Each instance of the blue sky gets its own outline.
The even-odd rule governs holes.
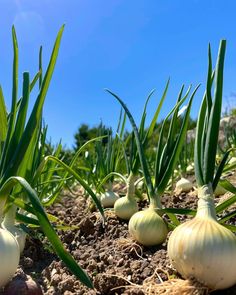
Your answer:
[[[44,114],[45,121],[49,126],[49,136],[55,144],[62,137],[62,143],[68,147],[74,143],[73,135],[81,123],[86,123],[92,126],[97,125],[101,120],[108,126],[116,127],[120,106],[111,96],[104,92],[104,88],[108,88],[117,93],[127,104],[137,121],[140,119],[142,109],[146,96],[154,87],[156,91],[149,105],[149,120],[160,98],[168,77],[172,78],[166,102],[163,108],[162,117],[173,106],[178,92],[182,84],[196,86],[198,82],[202,84],[193,104],[192,116],[196,118],[204,88],[207,69],[207,52],[208,42],[212,45],[214,61],[218,50],[219,39],[227,38],[227,49],[225,67],[224,100],[224,106],[235,106],[236,94],[236,3],[232,0],[224,1],[214,0],[174,0],[82,0],[0,0],[0,80],[8,107],[10,106],[12,70],[12,58],[11,25],[15,24],[18,38],[20,62],[19,72],[29,70],[32,77],[37,70],[38,52],[39,46],[43,45],[45,66],[48,60],[57,32],[62,24],[66,24],[58,60],[55,71],[45,103]],[[34,99],[37,93],[32,93]]]

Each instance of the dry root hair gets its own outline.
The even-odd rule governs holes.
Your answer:
[[[121,286],[111,289],[114,290],[120,288],[124,288],[134,292],[142,291],[146,295],[208,295],[208,288],[204,286],[200,283],[194,279],[189,279],[185,280],[176,278],[170,278],[169,274],[165,271],[159,268],[157,268],[152,276],[145,279],[142,285],[135,284],[126,279],[122,277],[118,276],[117,277],[121,278],[126,281],[130,285]],[[168,280],[163,282],[159,274],[161,272],[168,276]],[[158,278],[161,283],[157,283],[156,278]]]

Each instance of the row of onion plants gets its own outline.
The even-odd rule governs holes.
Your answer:
[[[61,148],[60,144],[50,156],[46,150],[46,129],[42,127],[42,118],[43,106],[55,66],[59,50],[64,27],[63,25],[57,36],[47,68],[44,75],[42,68],[42,48],[40,48],[39,59],[39,68],[37,73],[31,81],[29,72],[23,72],[22,96],[18,97],[18,45],[14,26],[12,30],[13,50],[14,54],[13,63],[13,79],[11,109],[7,111],[3,92],[0,86],[0,121],[1,125],[0,138],[0,217],[1,221],[0,232],[0,248],[1,256],[0,287],[4,286],[14,274],[19,264],[20,254],[24,250],[25,239],[28,229],[38,230],[43,233],[51,244],[55,252],[77,278],[88,287],[93,287],[92,283],[88,276],[81,268],[74,259],[65,249],[56,232],[57,227],[53,224],[58,222],[56,217],[46,213],[45,207],[53,203],[68,179],[72,177],[87,190],[103,216],[103,210],[98,199],[87,183],[83,179],[73,168],[75,162],[82,149],[79,150],[68,165],[58,158]],[[37,96],[30,114],[28,108],[31,91],[35,88],[37,83],[39,87]]]
[[[186,135],[193,98],[199,86],[194,89],[187,104],[183,106],[190,93],[190,87],[184,95],[182,86],[176,104],[160,125],[155,151],[155,161],[153,165],[147,158],[145,148],[150,135],[152,135],[156,122],[167,92],[169,80],[149,128],[145,128],[146,111],[148,99],[145,105],[141,122],[138,128],[130,111],[123,101],[115,94],[109,90],[106,90],[114,96],[121,105],[130,121],[133,130],[127,141],[123,143],[123,156],[128,168],[127,195],[114,203],[114,211],[120,218],[129,220],[129,231],[131,236],[140,243],[147,246],[157,245],[165,241],[169,230],[174,229],[168,243],[168,253],[173,265],[183,277],[194,277],[211,289],[223,289],[231,286],[236,283],[236,270],[234,260],[236,253],[236,238],[234,232],[236,227],[228,223],[229,219],[236,215],[236,211],[227,212],[228,208],[236,201],[236,188],[225,178],[227,172],[235,168],[235,162],[229,159],[233,152],[232,148],[221,151],[219,156],[218,140],[221,112],[223,85],[223,72],[226,43],[223,39],[220,44],[215,71],[212,66],[211,50],[209,45],[208,60],[208,70],[206,88],[198,116],[195,140],[188,151],[184,150],[183,146],[186,142]],[[182,174],[188,175],[187,169],[190,163],[195,173],[198,195],[198,203],[197,210],[190,208],[163,208],[161,198],[165,192],[172,177],[178,168],[177,164],[182,166]],[[132,177],[143,177],[148,197],[149,208],[139,211],[134,195],[135,191]],[[219,185],[234,195],[215,206],[214,193]],[[177,217],[183,214],[193,216],[191,220],[181,224]],[[117,172],[111,171],[102,182],[102,184],[112,176],[120,176]],[[127,156],[125,152],[128,146],[131,151]],[[179,159],[181,152],[186,158]],[[164,138],[164,130],[168,135]],[[212,89],[215,85],[214,95]]]

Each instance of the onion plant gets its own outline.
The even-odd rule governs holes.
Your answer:
[[[155,128],[158,117],[161,110],[162,105],[165,99],[169,83],[168,81],[164,90],[162,97],[149,126],[145,128],[146,119],[147,115],[147,109],[148,103],[150,99],[154,92],[154,90],[150,92],[146,100],[143,111],[139,127],[138,129],[132,117],[132,116],[123,102],[113,93],[107,90],[109,92],[119,100],[130,120],[133,130],[126,142],[126,146],[128,143],[130,147],[129,154],[125,156],[126,161],[127,165],[128,174],[127,185],[127,193],[125,197],[120,199],[116,202],[114,206],[115,212],[117,216],[123,219],[128,220],[138,211],[138,207],[137,202],[135,198],[135,185],[144,177],[142,177],[136,181],[137,176],[140,172],[140,168],[143,168],[143,164],[144,160],[140,158],[140,146],[142,146],[142,151],[147,148],[148,144],[154,133]],[[148,175],[148,179],[151,177]]]
[[[71,271],[74,274],[88,287],[92,287],[92,284],[86,273],[83,271],[73,258],[64,248],[54,228],[51,224],[48,217],[36,192],[25,178],[30,179],[29,174],[31,173],[28,169],[32,167],[32,156],[37,148],[37,139],[39,135],[42,118],[43,105],[52,76],[58,55],[61,39],[64,28],[64,25],[60,30],[56,39],[47,69],[43,77],[41,69],[31,81],[28,71],[23,74],[23,96],[18,101],[18,48],[16,34],[13,26],[12,31],[14,55],[13,64],[13,76],[12,99],[11,109],[9,113],[7,112],[3,92],[0,86],[0,120],[1,124],[0,141],[0,220],[5,216],[11,217],[11,212],[6,212],[12,209],[14,217],[16,209],[12,207],[13,204],[36,216],[41,229],[48,239],[57,255],[61,258]],[[18,265],[20,252],[19,244],[15,238],[6,228],[4,225],[0,227],[0,243],[1,261],[0,286],[3,286],[13,275]],[[30,93],[39,79],[39,92],[31,113],[27,115],[28,104]],[[21,190],[24,191],[27,198],[22,198],[22,194],[16,193]],[[82,182],[85,187],[89,188],[87,184]],[[92,193],[95,199],[97,197]]]
[[[208,61],[209,61],[208,67],[207,84],[198,117],[194,156],[195,168],[195,173],[198,189],[198,204],[196,216],[191,220],[177,227],[173,232],[170,237],[168,245],[168,254],[171,259],[174,266],[184,277],[194,277],[211,289],[223,289],[231,286],[236,283],[236,266],[234,262],[236,258],[236,237],[232,232],[221,225],[217,220],[217,211],[214,204],[214,198],[213,193],[216,188],[228,156],[230,151],[226,152],[217,169],[215,164],[221,111],[223,86],[223,73],[226,41],[222,39],[219,49],[217,62],[215,71],[212,70],[212,65],[211,50],[209,45]],[[214,96],[212,99],[212,85],[215,80],[215,87]]]
[[[167,225],[159,214],[162,207],[161,201],[161,197],[163,194],[177,162],[186,134],[190,111],[193,98],[197,88],[193,92],[191,96],[181,123],[180,131],[176,130],[177,123],[179,119],[178,114],[181,106],[188,96],[190,91],[190,87],[187,91],[185,95],[183,95],[183,87],[182,87],[175,106],[163,121],[158,139],[155,164],[153,178],[151,175],[152,171],[146,158],[142,142],[140,138],[140,132],[137,127],[132,115],[127,107],[119,97],[110,91],[109,91],[120,103],[124,109],[132,125],[137,147],[139,157],[148,193],[150,204],[148,209],[138,212],[132,216],[129,222],[129,231],[132,237],[142,244],[149,246],[162,243],[166,238],[168,232]],[[167,92],[169,81],[168,81],[162,97],[158,106],[158,114],[159,113]],[[170,121],[167,138],[165,141],[164,137],[164,130],[169,119]],[[154,125],[158,117],[158,115],[155,118]]]
[[[126,184],[127,189],[126,196],[118,199],[114,205],[114,211],[116,215],[120,218],[125,220],[129,220],[132,215],[138,211],[138,207],[137,202],[135,196],[135,189],[136,185],[141,179],[136,180],[139,177],[140,163],[137,150],[134,133],[132,131],[124,140],[123,136],[126,117],[125,113],[121,125],[121,134],[118,136],[116,136],[117,143],[119,147],[119,152],[122,152],[123,157],[118,159],[117,163],[120,168],[120,162],[125,162],[127,176],[125,176],[123,171],[118,173],[119,172],[111,172],[102,180],[101,185],[111,177],[115,176],[121,178]],[[159,110],[158,108],[149,127],[146,131],[145,129],[146,111],[148,102],[152,95],[154,91],[151,91],[146,100],[139,128],[139,131],[143,145],[147,145],[148,140],[151,136],[153,132],[155,125],[155,119],[158,115]],[[120,125],[120,121],[118,125]]]
[[[101,141],[96,143],[96,148],[98,159],[100,165],[97,163],[96,167],[101,167],[102,171],[103,178],[100,178],[104,184],[104,177],[107,177],[109,174],[109,179],[105,191],[101,194],[100,199],[101,203],[104,208],[113,207],[115,202],[119,199],[119,195],[113,191],[113,186],[114,178],[116,174],[119,169],[121,161],[123,157],[123,153],[121,140],[123,136],[125,119],[123,122],[122,127],[119,131],[120,125],[120,121],[114,139],[112,135],[112,131],[110,128],[107,137],[107,143],[103,149],[102,144],[101,146]]]
[[[122,176],[116,172],[120,169],[122,162],[123,154],[122,139],[124,131],[125,121],[124,117],[122,121],[122,113],[121,111],[115,137],[113,137],[112,128],[107,128],[100,123],[97,134],[99,136],[93,139],[94,143],[94,149],[90,148],[91,149],[85,151],[83,160],[81,157],[82,164],[84,167],[84,177],[90,185],[99,195],[100,201],[104,208],[113,207],[114,203],[119,197],[113,190],[113,183],[114,179],[117,175]],[[92,209],[93,205],[89,208]]]
[[[57,167],[55,162],[49,163],[48,167],[42,173],[38,173],[37,179],[35,176],[40,165],[48,155],[49,151],[55,157],[59,157],[61,149],[61,144],[58,144],[56,148],[48,150],[48,145],[46,142],[47,127],[39,128],[39,136],[34,141],[34,149],[30,151],[29,155],[27,157],[27,169],[24,171],[18,171],[18,175],[21,175],[31,186],[37,193],[39,199],[44,207],[48,204],[44,201],[52,198],[53,195],[53,201],[55,201],[61,190],[67,184],[68,180],[71,180],[71,177],[66,178],[62,175],[60,167]],[[11,193],[11,196],[13,196],[12,203],[8,202],[8,206],[3,219],[2,226],[11,232],[16,237],[20,247],[20,252],[22,252],[24,248],[27,228],[32,227],[36,230],[39,226],[37,218],[33,212],[30,213],[22,208],[22,204],[17,206],[14,199],[15,198],[24,200],[24,204],[28,203],[27,193],[20,187],[16,187]],[[67,226],[63,226],[59,219],[54,216],[47,214],[50,221],[54,223],[54,227],[62,229],[70,228]],[[16,219],[24,224],[23,231],[21,225],[15,223]],[[59,185],[60,189],[57,189]]]

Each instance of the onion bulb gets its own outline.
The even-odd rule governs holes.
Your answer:
[[[20,255],[19,247],[18,243],[12,234],[6,230],[2,228],[0,228],[0,263],[1,261],[0,270],[0,287],[2,287],[9,281],[16,271],[19,263]]]
[[[137,241],[143,245],[146,246],[151,246],[161,244],[166,238],[168,231],[167,227],[164,221],[160,215],[158,214],[156,210],[152,208],[148,208],[148,209],[135,213],[131,218],[129,222],[129,227],[128,225],[130,235]]]
[[[120,218],[125,220],[129,220],[133,214],[137,212],[138,210],[138,206],[135,197],[135,184],[134,186],[135,179],[134,175],[131,173],[127,181],[127,193],[125,197],[120,198],[115,202],[114,207],[114,211],[116,215]]]
[[[182,276],[186,278],[190,277],[194,277],[199,281],[211,289],[224,289],[236,284],[236,237],[232,232],[221,225],[217,223],[213,198],[213,192],[210,186],[205,185],[199,189],[199,197],[197,213],[193,219],[177,227],[171,234],[168,244],[168,253],[173,265]]]
[[[113,207],[115,202],[119,199],[119,195],[111,190],[109,190],[107,191],[101,195],[100,199],[101,203],[104,208],[108,208]]]
[[[11,207],[6,213],[3,220],[2,224],[2,228],[3,228],[9,231],[16,239],[19,245],[20,251],[20,253],[22,253],[24,249],[25,246],[26,234],[21,228],[15,225],[15,218],[17,207],[14,205],[11,206]]]
[[[116,215],[120,218],[125,220],[129,220],[133,214],[137,212],[138,210],[138,206],[136,200],[133,198],[129,198],[126,196],[121,198],[120,198],[115,202],[114,207],[114,211]]]
[[[181,178],[176,184],[176,190],[182,192],[189,192],[193,187],[193,186],[192,182],[185,178]]]
[[[12,224],[8,224],[4,222],[2,224],[2,228],[6,229],[8,231],[14,236],[17,241],[19,245],[20,253],[22,253],[24,249],[25,245],[26,238],[26,234],[21,228],[16,226],[17,225]]]

